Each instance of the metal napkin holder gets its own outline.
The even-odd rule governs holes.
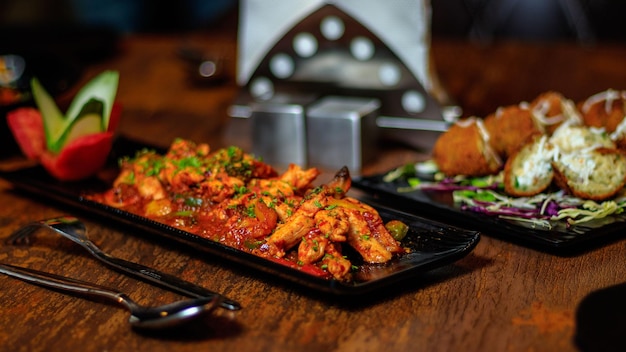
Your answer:
[[[259,0],[243,0],[240,4],[237,74],[237,82],[241,89],[229,111],[230,117],[247,120],[252,142],[252,152],[271,164],[284,165],[294,163],[304,166],[318,166],[333,169],[346,165],[357,174],[366,162],[375,157],[376,146],[383,140],[392,140],[422,149],[430,149],[437,135],[446,130],[450,122],[460,115],[459,109],[451,104],[444,91],[439,87],[430,58],[430,4],[428,0],[396,0],[389,2],[374,0],[279,0],[270,2]]]

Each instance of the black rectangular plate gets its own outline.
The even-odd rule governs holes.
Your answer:
[[[199,249],[219,258],[249,267],[307,288],[338,296],[359,295],[395,284],[431,270],[453,263],[470,253],[479,241],[481,235],[476,231],[466,230],[373,204],[384,220],[398,219],[408,224],[410,229],[402,244],[411,249],[410,253],[402,255],[383,265],[362,264],[351,282],[342,282],[335,280],[321,278],[270,260],[203,238],[182,230],[112,207],[92,201],[84,197],[85,194],[102,191],[109,187],[111,180],[105,182],[101,177],[78,182],[61,182],[52,178],[40,166],[11,171],[1,171],[0,176],[10,182],[16,190],[20,190],[39,201],[53,200],[95,216],[106,222],[112,221],[135,230],[145,231]],[[134,156],[135,151],[148,147],[122,138],[116,141],[113,156]],[[110,170],[104,174],[115,175],[117,170]],[[353,262],[357,262],[359,258],[350,258]]]
[[[396,209],[451,224],[455,226],[474,229],[480,231],[484,235],[498,238],[539,250],[559,255],[568,255],[579,254],[588,250],[616,239],[626,234],[626,214],[622,214],[567,227],[564,221],[554,222],[550,229],[536,227],[529,223],[518,222],[474,212],[461,210],[458,204],[454,204],[451,191],[429,191],[415,190],[407,192],[398,190],[409,186],[406,180],[401,179],[391,182],[385,182],[383,178],[385,174],[374,175],[354,178],[352,186],[366,192],[383,204],[393,204]]]

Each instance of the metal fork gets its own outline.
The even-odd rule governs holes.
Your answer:
[[[237,302],[227,298],[218,293],[212,291],[172,275],[167,274],[146,266],[109,255],[96,246],[87,236],[87,231],[84,223],[75,217],[71,216],[60,216],[60,217],[32,222],[25,225],[16,231],[6,240],[7,244],[21,244],[29,242],[28,237],[39,229],[44,228],[51,230],[69,239],[78,244],[85,249],[96,258],[115,269],[122,271],[140,279],[151,282],[177,293],[191,297],[210,297],[221,296],[222,298],[220,305],[223,308],[230,310],[237,310],[241,309],[241,305]]]

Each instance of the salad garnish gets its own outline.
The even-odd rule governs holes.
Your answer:
[[[383,182],[391,182],[402,179],[409,185],[396,188],[400,194],[417,190],[428,191],[445,191],[452,192],[454,202],[462,210],[475,212],[504,219],[528,223],[535,227],[551,229],[555,221],[565,221],[567,226],[576,225],[622,213],[626,207],[626,196],[623,191],[613,199],[600,202],[586,200],[572,196],[561,190],[546,192],[530,197],[513,197],[505,195],[503,191],[503,172],[482,177],[467,177],[463,176],[447,177],[432,168],[433,161],[429,160],[425,162],[403,165],[389,172],[383,176]],[[423,173],[427,169],[434,170],[430,175]]]

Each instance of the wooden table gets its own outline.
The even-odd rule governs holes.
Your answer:
[[[14,351],[356,351],[573,351],[576,308],[584,297],[596,290],[626,281],[626,240],[617,241],[576,256],[556,256],[484,236],[471,254],[461,260],[387,291],[345,302],[302,290],[233,264],[222,262],[180,245],[87,217],[89,236],[107,252],[154,267],[208,287],[241,302],[245,308],[236,314],[218,312],[216,318],[181,333],[150,335],[133,332],[127,322],[127,312],[110,305],[72,297],[0,276],[0,351]],[[224,84],[213,86],[192,85],[175,50],[188,42],[210,51],[222,51],[227,58],[235,59],[235,29],[224,32],[181,35],[136,35],[122,38],[118,55],[89,67],[84,80],[107,67],[121,71],[119,98],[125,109],[119,132],[142,141],[165,146],[176,136],[205,141],[216,147],[226,144],[227,110],[238,89],[233,82],[234,64],[228,65],[232,78]],[[513,43],[480,44],[434,38],[433,53],[442,82],[467,115],[485,116],[499,106],[532,99],[545,90],[556,90],[576,101],[608,88],[624,89],[626,48],[622,43],[583,47],[566,43],[535,44]],[[142,303],[160,303],[181,297],[107,269],[69,241],[49,233],[40,233],[31,247],[0,246],[0,261],[44,270],[119,288]],[[72,210],[14,192],[10,184],[0,180],[0,241],[27,221],[55,216]],[[424,152],[393,146],[383,147],[381,157],[364,169],[365,174],[381,172],[400,164],[428,157]]]

